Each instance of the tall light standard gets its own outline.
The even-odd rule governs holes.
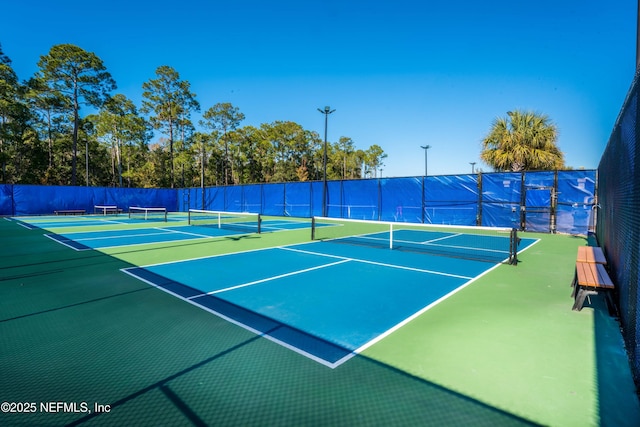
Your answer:
[[[323,166],[323,200],[322,202],[323,212],[322,216],[327,217],[327,136],[328,118],[329,114],[334,113],[335,109],[331,110],[330,106],[325,106],[323,110],[319,108],[318,109],[319,112],[325,115],[324,145]]]
[[[470,163],[472,167],[472,172],[470,173],[474,174],[475,173],[475,169],[474,167],[476,163],[477,162],[470,162]]]
[[[89,145],[88,138],[86,138],[85,143],[85,159],[86,179],[86,185],[88,188],[89,184]]]
[[[421,201],[422,199],[421,214],[421,220],[423,224],[425,221],[425,210],[426,206],[425,201],[425,191],[426,181],[428,173],[427,164],[428,166],[427,150],[432,147],[430,145],[421,146],[421,148],[424,149],[425,155],[425,167],[424,176],[422,182],[422,194]]]
[[[425,152],[425,171],[424,175],[425,177],[428,176],[427,161],[428,157],[427,156],[427,150],[431,148],[431,146],[429,145],[424,145],[426,146],[421,146],[422,150],[423,148]]]

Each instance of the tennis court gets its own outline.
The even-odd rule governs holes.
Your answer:
[[[286,246],[124,269],[125,272],[281,344],[330,367],[337,366],[448,296],[469,284],[492,268],[494,264],[470,260],[447,258],[413,251],[407,252],[363,245],[336,244],[333,239],[306,244]],[[443,242],[442,232],[416,230],[404,230],[404,241],[423,242],[427,239]],[[453,248],[460,248],[463,241],[466,248],[485,242],[486,235],[478,242],[476,235],[455,233]],[[535,239],[526,239],[520,243],[521,251],[535,243]],[[389,236],[376,233],[366,239],[388,240]],[[327,222],[325,230],[336,225]]]
[[[201,239],[230,238],[258,232],[262,229],[267,232],[285,231],[290,229],[305,228],[310,226],[308,222],[282,219],[268,220],[264,224],[258,215],[238,213],[215,212],[215,217],[211,217],[212,212],[200,211],[199,217],[192,217],[187,213],[173,213],[166,216],[146,216],[144,212],[139,216],[111,214],[106,216],[96,215],[75,215],[61,220],[59,216],[21,217],[14,218],[18,223],[27,228],[39,228],[56,232],[45,234],[46,237],[76,250],[103,249],[159,243],[182,242]]]
[[[435,230],[431,227],[402,229],[401,224],[396,226],[394,249],[391,232],[379,230],[385,223],[362,221],[338,221],[326,217],[317,222],[274,219],[263,222],[259,215],[192,210],[187,215],[188,225],[168,225],[162,217],[144,218],[148,226],[140,229],[140,218],[125,216],[119,220],[76,217],[61,224],[57,218],[18,218],[21,223],[55,230],[77,224],[81,230],[44,234],[49,238],[75,250],[109,249],[208,239],[241,237],[248,233],[271,232],[309,228],[317,224],[312,233],[319,241],[309,244],[285,246],[129,268],[123,271],[242,326],[265,336],[328,366],[335,367],[449,295],[464,287],[509,256],[510,243],[507,229],[504,235],[478,235],[476,230]],[[441,258],[444,249],[468,258],[468,251],[477,252],[469,259]],[[520,239],[518,250],[522,251],[534,243],[534,239]],[[174,214],[169,217],[172,222],[184,220],[185,214]],[[84,231],[85,225],[102,225],[100,230]],[[476,261],[479,255],[492,264]],[[335,276],[343,279],[336,287]]]
[[[303,244],[275,247],[126,268],[121,271],[332,368],[338,366],[442,300],[466,286],[497,265],[510,260],[510,250],[525,251],[537,239],[518,239],[515,249],[511,230],[487,228],[460,228],[395,224],[391,223],[320,218],[311,220],[271,219],[263,222],[261,215],[191,210],[186,214],[156,215],[159,208],[141,212],[142,218],[129,215],[75,216],[61,223],[58,217],[16,218],[20,223],[52,230],[65,229],[44,236],[74,250],[117,249],[155,244],[187,243],[204,239],[239,238],[253,233],[308,229],[315,241]],[[99,227],[85,232],[86,225]]]
[[[2,425],[124,425],[135,421],[142,425],[516,425],[594,425],[605,419],[607,424],[632,425],[640,413],[633,399],[633,382],[623,368],[626,358],[615,350],[620,344],[616,321],[601,315],[595,299],[594,310],[571,312],[570,285],[575,248],[585,241],[568,236],[523,233],[519,238],[517,267],[508,263],[512,241],[504,229],[467,238],[463,229],[432,232],[401,225],[373,229],[367,224],[318,220],[312,232],[312,220],[281,217],[261,217],[261,233],[239,229],[235,218],[229,228],[215,225],[189,225],[188,213],[169,213],[167,221],[141,220],[121,214],[56,217],[22,217],[0,222],[4,245],[0,246],[2,315],[0,327],[4,350],[0,354],[5,380],[0,388],[1,395],[21,400],[87,402],[109,405],[109,412],[0,414]],[[562,353],[548,350],[562,344]]]

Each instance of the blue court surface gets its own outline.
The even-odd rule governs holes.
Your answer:
[[[329,367],[336,367],[450,295],[463,288],[504,260],[504,253],[492,254],[490,249],[483,249],[487,239],[505,240],[501,237],[472,236],[468,234],[401,230],[396,233],[398,249],[390,249],[384,246],[389,237],[388,233],[376,233],[357,236],[357,241],[365,240],[367,244],[343,244],[353,239],[337,239],[213,256],[161,264],[127,268],[124,272],[293,350]],[[86,250],[220,238],[233,238],[250,233],[236,228],[251,227],[255,224],[234,222],[231,229],[193,225],[183,223],[147,222],[144,226],[126,217],[89,217],[68,218],[18,218],[22,223],[47,229],[98,223],[104,226],[85,231],[77,231],[45,234],[49,238],[77,250]],[[270,219],[262,221],[262,233],[269,233],[310,227],[310,221]],[[462,249],[466,252],[481,250],[490,258],[496,256],[497,262],[488,262],[444,256],[449,251],[458,252]],[[535,239],[522,239],[519,246],[520,252],[535,243]],[[422,249],[438,252],[439,255],[424,253]],[[115,221],[121,221],[117,227],[108,227]]]
[[[63,244],[77,250],[101,249],[158,243],[165,243],[201,239],[207,239],[240,235],[244,233],[232,230],[197,226],[164,226],[148,228],[137,228],[122,230],[110,230],[86,232],[76,232],[57,234],[47,234],[46,236]]]
[[[317,241],[310,243],[208,257],[184,261],[128,268],[123,271],[148,283],[330,367],[336,367],[442,300],[460,290],[498,264],[371,247]],[[520,251],[536,242],[532,239],[522,239]]]
[[[65,227],[81,228],[91,226],[129,225],[125,228],[67,232],[46,234],[46,236],[62,244],[77,250],[104,249],[108,248],[171,242],[239,236],[253,233],[257,228],[257,222],[238,222],[231,224],[232,228],[218,228],[215,224],[206,226],[170,225],[180,220],[184,225],[184,216],[169,217],[168,222],[162,222],[128,218],[127,216],[119,216],[114,215],[107,217],[78,216],[63,220],[58,217],[19,217],[13,218],[24,226],[31,228],[43,228],[49,230]],[[306,228],[310,227],[310,221],[280,220],[264,220],[262,224],[262,232],[274,232]]]
[[[120,224],[126,224],[137,220],[131,220],[126,216],[122,215],[118,216],[115,215],[107,217],[73,216],[73,217],[50,216],[34,217],[13,217],[12,219],[16,221],[21,225],[28,228],[47,228],[80,227],[98,226]]]
[[[147,219],[137,216],[131,218],[126,214],[113,214],[111,215],[64,215],[56,216],[52,215],[34,216],[15,216],[11,219],[16,221],[21,225],[27,228],[39,228],[50,229],[70,227],[93,227],[98,226],[147,224],[154,222],[161,223],[174,223],[186,220],[186,216],[181,214],[170,214],[167,218],[166,222],[161,218],[156,217]]]

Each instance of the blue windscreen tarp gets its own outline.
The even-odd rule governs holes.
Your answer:
[[[338,218],[342,217],[342,181],[327,181],[326,198],[326,215],[330,217]]]
[[[390,221],[418,223],[422,222],[422,189],[423,187],[422,178],[416,177],[410,178],[386,178],[380,180],[380,189],[381,211],[380,219],[384,221]]]
[[[241,211],[247,212],[258,213],[262,212],[262,184],[249,184],[243,186],[244,192],[244,203]]]
[[[207,187],[205,193],[206,205],[205,209],[207,210],[224,211],[225,205],[225,192],[224,187],[217,187]]]
[[[14,200],[16,207],[15,215],[46,214],[52,214],[56,211],[65,210],[84,210],[88,213],[92,212],[94,205],[104,203],[101,201],[98,203],[94,197],[93,187],[56,186],[14,185]]]
[[[167,189],[124,188],[88,187],[93,189],[93,200],[95,205],[113,205],[122,208],[126,211],[130,206],[151,207],[165,207],[169,212],[178,211],[177,190]]]
[[[239,185],[230,186],[224,187],[226,192],[225,197],[225,205],[223,210],[229,212],[239,212],[243,211],[243,187]]]
[[[311,186],[312,212],[312,216],[322,216],[323,214],[322,198],[323,188],[323,182],[317,181],[312,182]]]
[[[285,198],[284,191],[286,186],[282,183],[272,183],[263,185],[263,209],[262,214],[267,215],[280,216],[284,216]]]
[[[341,217],[353,219],[377,220],[379,216],[378,206],[379,206],[379,190],[378,180],[349,180],[347,181],[342,181],[342,202]]]
[[[589,227],[592,223],[595,206],[595,182],[596,178],[595,171],[587,171],[580,170],[576,171],[566,171],[558,172],[558,193],[557,216],[557,231],[574,234],[585,234],[589,231]]]
[[[169,211],[176,211],[178,207],[176,190],[166,189],[121,188],[101,187],[56,186],[14,185],[13,195],[16,208],[15,215],[52,214],[56,211],[67,210],[84,210],[88,213],[93,213],[95,205],[108,205],[117,206],[125,211],[131,206],[154,207],[164,207]]]
[[[14,215],[13,194],[13,186],[10,184],[0,184],[0,215]]]
[[[478,214],[478,192],[477,175],[450,175],[446,176],[428,176],[425,182],[424,201],[425,199],[424,223],[455,225],[466,225],[471,226],[476,225]]]
[[[525,192],[524,199],[525,207],[523,213],[525,230],[529,231],[546,232],[551,232],[553,227],[552,220],[552,195],[555,179],[555,172],[551,171],[543,171],[541,172],[526,172],[524,175],[525,179],[524,188]]]
[[[516,227],[524,226],[527,231],[551,232],[555,223],[559,232],[585,234],[594,226],[596,170],[579,171],[563,171],[519,172],[399,178],[362,179],[326,182],[326,214],[331,217],[404,222],[461,225],[476,225],[479,217],[483,226]],[[130,206],[164,207],[169,211],[183,211],[189,208],[225,211],[241,211],[261,213],[265,215],[305,217],[323,215],[324,183],[320,181],[304,182],[250,184],[183,189],[158,189],[0,184],[0,214],[7,215],[51,214],[57,210],[80,209],[92,214],[95,205],[114,205],[126,211]],[[558,199],[554,213],[554,195]]]
[[[185,211],[188,209],[205,209],[206,205],[206,194],[207,188],[197,187],[199,188],[193,188],[185,189],[181,190],[181,197],[183,198],[180,211]],[[185,202],[185,196],[187,199]]]
[[[311,182],[294,182],[290,183],[286,183],[284,188],[285,194],[285,200],[284,215],[286,216],[299,217],[310,217],[312,209],[312,199]]]
[[[494,173],[481,175],[482,195],[482,225],[486,226],[520,228],[520,215],[521,193],[522,175],[519,171],[509,173]]]

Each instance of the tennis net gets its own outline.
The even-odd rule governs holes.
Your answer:
[[[519,240],[516,229],[488,227],[455,226],[405,223],[314,217],[312,221],[312,240],[320,240],[341,243],[377,247],[403,251],[420,252],[436,255],[496,263],[517,265],[517,251]]]
[[[98,214],[105,215],[114,214],[116,215],[122,212],[122,209],[120,209],[115,205],[95,205],[94,208],[94,214]]]
[[[150,220],[161,221],[167,222],[167,212],[166,208],[162,207],[129,207],[128,214],[129,214],[129,218],[134,219]]]
[[[249,233],[261,233],[261,215],[257,213],[239,212],[230,212],[206,210],[190,209],[188,213],[188,221],[189,225],[216,227],[216,228],[234,230]]]

